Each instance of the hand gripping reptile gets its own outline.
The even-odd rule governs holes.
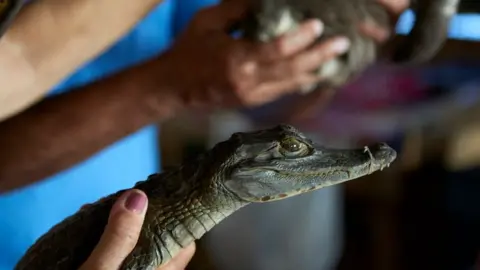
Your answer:
[[[319,18],[324,24],[324,34],[318,39],[321,41],[334,36],[342,35],[348,37],[351,42],[351,48],[347,53],[324,64],[317,71],[318,75],[323,79],[321,85],[313,85],[305,88],[305,93],[320,87],[331,87],[336,88],[342,86],[353,79],[371,64],[375,62],[382,47],[377,44],[373,39],[362,34],[358,27],[361,22],[373,22],[380,26],[391,26],[390,18],[384,7],[379,4],[377,0],[250,0],[251,4],[251,10],[238,28],[242,36],[255,41],[267,42],[295,28],[303,21],[310,18]],[[480,2],[469,0],[411,0],[411,8],[415,11],[416,17],[415,23],[410,33],[397,48],[393,50],[392,59],[394,63],[403,64],[416,64],[425,62],[434,57],[445,43],[451,19],[458,12],[470,12],[480,11]]]
[[[127,257],[122,266],[121,270],[153,270],[167,262],[183,248],[200,238],[217,224],[237,210],[252,203],[261,203],[284,199],[304,193],[358,178],[389,166],[396,159],[396,152],[385,144],[377,144],[366,148],[345,150],[339,149],[329,149],[315,144],[294,128],[287,125],[280,125],[271,129],[247,133],[235,133],[227,140],[216,145],[212,150],[181,166],[163,173],[149,176],[147,180],[137,183],[135,187],[145,192],[149,199],[149,205],[139,241],[131,254]],[[114,202],[123,191],[119,191],[79,211],[54,227],[44,235],[28,250],[15,269],[20,270],[76,270],[87,258],[98,242],[107,223],[109,212]]]

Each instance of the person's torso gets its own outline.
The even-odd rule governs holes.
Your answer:
[[[138,181],[143,180],[150,174],[158,171],[160,163],[159,156],[157,130],[155,126],[149,126],[113,144],[86,160],[45,180],[17,191],[0,196],[0,210],[2,214],[0,221],[0,270],[11,270],[29,246],[40,236],[61,220],[77,211],[83,204],[97,200],[101,197],[121,189],[131,187]],[[56,87],[51,94],[67,91],[71,88],[85,84],[154,56],[169,46],[173,37],[173,21],[175,0],[166,0],[154,10],[129,33],[106,52],[93,61],[85,65],[77,72]]]

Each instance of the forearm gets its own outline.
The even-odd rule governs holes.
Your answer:
[[[0,80],[2,87],[0,94],[0,120],[5,118],[27,107],[45,95],[54,85],[74,71],[80,66],[103,51],[122,36],[162,0],[144,0],[140,1],[118,0],[38,0],[26,5],[0,42]]]
[[[71,166],[83,160],[112,143],[136,131],[145,126],[156,122],[170,116],[180,108],[176,98],[168,88],[161,85],[162,80],[152,81],[152,77],[159,78],[160,70],[149,66],[157,63],[152,62],[130,69],[85,87],[42,101],[21,113],[0,123],[0,147],[2,153],[0,157],[0,193],[35,182]],[[152,76],[151,72],[155,72],[156,77]]]

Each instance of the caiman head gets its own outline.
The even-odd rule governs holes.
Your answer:
[[[247,202],[267,202],[286,198],[325,187],[337,184],[369,174],[389,166],[396,159],[396,151],[385,144],[378,144],[358,149],[347,150],[326,148],[314,143],[293,127],[286,125],[280,125],[274,128],[256,132],[232,134],[232,138],[217,146],[225,150],[224,146],[228,145],[231,150],[226,152],[222,164],[222,177],[218,177],[225,189]]]

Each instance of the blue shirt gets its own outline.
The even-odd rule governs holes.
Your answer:
[[[125,138],[116,142],[87,160],[38,183],[0,197],[0,270],[11,270],[26,250],[39,237],[64,218],[76,212],[83,204],[94,201],[117,190],[131,187],[138,181],[146,178],[149,174],[159,171],[160,165],[157,131],[156,126],[148,126]],[[166,0],[157,7],[128,34],[101,56],[87,64],[52,90],[51,95],[68,90],[76,86],[83,85],[152,57],[168,48],[176,34],[184,28],[194,13],[200,8],[218,2],[215,0]]]

